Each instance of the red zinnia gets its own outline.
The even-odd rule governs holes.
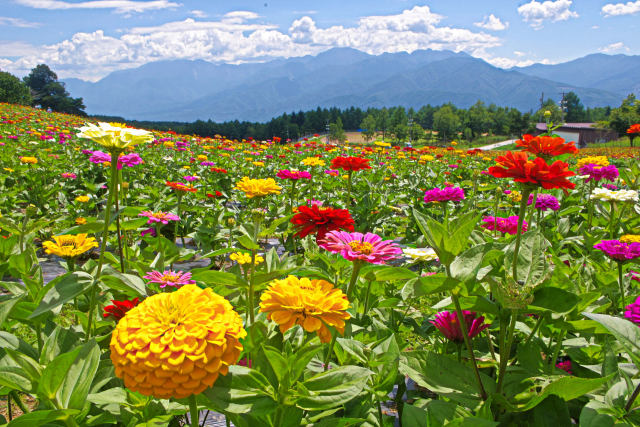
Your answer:
[[[337,209],[329,207],[321,207],[317,205],[308,206],[304,205],[298,208],[298,212],[291,220],[292,225],[293,223],[297,231],[295,235],[302,238],[310,234],[316,234],[316,240],[322,240],[329,231],[340,230],[354,231],[354,221],[347,209]]]
[[[187,185],[183,183],[179,182],[174,182],[166,181],[166,185],[177,191],[195,192],[198,190],[191,185]]]
[[[226,169],[213,167],[212,169],[211,167],[211,172],[221,173],[226,174],[228,173]]]
[[[213,198],[222,196],[222,193],[219,191],[215,191],[215,193],[208,193],[205,195],[209,198]]]
[[[631,126],[630,126],[628,130],[627,131],[628,134],[640,134],[640,124],[635,124]]]
[[[117,321],[124,317],[127,312],[136,306],[140,303],[139,299],[137,297],[132,300],[122,300],[124,301],[111,300],[113,304],[104,308],[103,318],[107,318],[111,316]]]
[[[516,141],[516,146],[521,147],[526,151],[541,157],[547,157],[556,156],[568,153],[576,153],[579,151],[575,146],[573,141],[566,143],[564,139],[560,137],[544,136],[534,136],[527,134],[523,135],[523,140]]]
[[[531,162],[525,152],[513,152],[509,151],[506,155],[497,157],[496,162],[501,166],[494,166],[489,168],[488,172],[495,177],[500,178],[513,178],[517,182],[539,186],[548,189],[560,188],[567,193],[567,188],[571,189],[575,188],[575,184],[565,179],[576,174],[568,169],[568,164],[561,161],[556,161],[549,166],[543,158],[537,157]]]
[[[362,158],[358,157],[342,157],[338,156],[332,160],[332,169],[342,169],[346,171],[356,171],[366,169],[372,169],[369,165],[369,159]]]

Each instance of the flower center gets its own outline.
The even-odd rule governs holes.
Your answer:
[[[70,247],[77,248],[77,242],[75,238],[74,237],[70,237],[62,240],[60,246],[65,247]]]
[[[349,242],[349,246],[355,251],[366,255],[370,255],[373,251],[373,245],[367,242],[351,241],[353,242]]]
[[[162,281],[165,282],[176,282],[180,279],[180,275],[176,274],[169,273],[165,273],[161,278]]]

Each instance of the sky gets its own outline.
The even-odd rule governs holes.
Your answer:
[[[22,77],[38,63],[45,63],[62,78],[75,77],[94,82],[116,70],[137,67],[152,61],[182,59],[232,63],[240,63],[316,54],[335,47],[350,47],[372,54],[426,49],[462,51],[502,68],[540,63],[559,63],[594,53],[640,55],[640,1],[592,0],[463,0],[301,0],[293,1],[271,0],[252,1],[238,0],[0,0],[0,69]]]

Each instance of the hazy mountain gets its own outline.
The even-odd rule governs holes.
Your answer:
[[[579,86],[597,88],[625,96],[633,92],[640,95],[640,56],[630,56],[621,54],[609,55],[599,53],[586,56],[569,62],[553,65],[536,64],[526,67],[514,69],[528,75],[535,76]]]
[[[192,121],[198,119],[264,121],[285,112],[335,106],[340,107],[359,106],[363,108],[400,105],[416,108],[429,103],[435,105],[450,102],[465,108],[479,100],[505,106],[512,106],[524,111],[536,108],[541,92],[552,97],[563,90],[574,90],[586,106],[618,105],[624,96],[619,90],[603,89],[605,83],[616,86],[607,79],[608,74],[601,72],[599,84],[585,84],[586,80],[552,78],[545,75],[547,69],[533,66],[518,70],[503,70],[463,53],[425,50],[408,53],[390,53],[374,56],[349,48],[336,48],[314,56],[275,60],[270,62],[234,65],[182,60],[153,62],[137,68],[115,72],[94,83],[73,79],[64,80],[73,97],[83,96],[88,113],[124,116],[129,119]],[[608,55],[590,55],[597,58],[604,56],[603,62],[610,59]]]

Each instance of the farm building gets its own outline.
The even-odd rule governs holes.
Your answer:
[[[576,145],[582,147],[589,143],[598,143],[607,142],[618,138],[618,134],[614,130],[603,128],[598,128],[596,123],[565,123],[553,132],[567,141],[574,141]],[[536,135],[546,132],[547,128],[546,123],[537,123],[536,128]]]

